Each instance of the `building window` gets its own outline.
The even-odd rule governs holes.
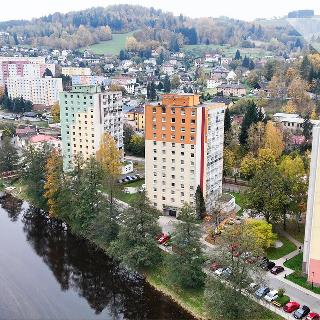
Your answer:
[[[175,118],[171,118],[171,123],[175,123]]]
[[[163,105],[161,108],[162,110],[162,114],[165,114],[166,113],[166,109]]]
[[[153,113],[156,113],[156,108],[154,106],[152,109]]]
[[[185,136],[181,136],[180,139],[182,141],[186,140],[185,139]]]

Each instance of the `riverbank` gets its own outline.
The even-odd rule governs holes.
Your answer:
[[[145,273],[145,279],[147,283],[159,292],[168,297],[174,302],[190,314],[197,319],[205,320],[210,319],[206,316],[204,300],[204,287],[196,290],[186,290],[169,283],[164,265],[162,264],[156,268]],[[16,197],[31,202],[26,196],[25,187],[19,181],[14,184],[16,188],[10,192]],[[255,320],[275,320],[282,319],[270,311],[261,307],[261,312],[259,312],[259,317],[256,317]],[[74,232],[76,234],[88,240],[96,246],[104,251],[106,255],[110,256],[108,253],[108,247],[103,243],[98,243],[89,238],[85,235]]]

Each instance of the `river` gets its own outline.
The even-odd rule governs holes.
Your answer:
[[[156,291],[139,276],[129,273],[114,262],[100,250],[97,249],[85,240],[71,234],[64,224],[56,220],[51,219],[44,213],[31,207],[25,202],[7,195],[0,200],[0,320],[48,320],[133,319],[184,319],[188,320],[193,318],[168,298]]]

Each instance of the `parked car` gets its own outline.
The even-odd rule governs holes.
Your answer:
[[[278,298],[278,290],[271,290],[270,292],[265,295],[264,299],[268,302],[270,302],[270,303]]]
[[[293,315],[296,319],[301,319],[306,316],[310,313],[310,308],[305,305],[303,305],[303,306],[296,310]]]
[[[223,272],[224,268],[218,268],[214,273],[219,276],[221,276]]]
[[[257,290],[258,286],[258,284],[257,284],[253,282],[249,284],[248,289],[249,291],[254,292]]]
[[[232,274],[232,270],[228,267],[226,268],[222,271],[222,276],[226,278],[227,278]]]
[[[306,320],[320,320],[320,315],[317,313],[312,312],[307,316]]]
[[[273,274],[276,275],[284,271],[284,267],[280,266],[275,266],[269,271]]]
[[[265,271],[271,270],[274,266],[275,268],[275,263],[271,261],[268,261],[264,266],[263,264],[262,269],[267,270]]]
[[[263,257],[260,262],[259,265],[262,269],[263,268],[269,263],[269,259],[265,257]]]
[[[159,239],[158,242],[159,244],[163,244],[169,240],[170,238],[171,237],[167,234],[163,234]]]
[[[260,299],[261,298],[265,296],[266,294],[270,292],[270,289],[267,287],[266,287],[263,286],[259,288],[255,293],[256,297]]]
[[[291,301],[287,303],[283,308],[284,311],[288,313],[291,313],[296,310],[299,309],[300,305],[299,303],[292,301]]]

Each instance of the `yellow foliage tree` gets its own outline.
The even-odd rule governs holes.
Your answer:
[[[310,118],[313,120],[318,120],[319,118],[316,112],[315,108],[314,108],[311,113]]]
[[[272,232],[272,224],[270,224],[263,220],[251,219],[247,219],[245,223],[245,233],[254,241],[255,241],[257,246],[265,250],[272,246],[273,244],[277,238],[276,234]]]
[[[55,103],[54,103],[51,109],[51,113],[53,118],[53,122],[55,123],[59,123],[60,121],[60,107],[58,102],[57,102]]]
[[[261,148],[258,153],[258,157],[256,161],[256,170],[258,170],[262,169],[268,165],[276,165],[276,158],[273,151],[271,149],[265,148]]]
[[[231,149],[227,148],[225,148],[224,151],[223,163],[224,167],[224,175],[228,176],[232,175],[233,172],[232,172],[235,165],[235,154]]]
[[[296,108],[292,101],[290,99],[284,107],[283,106],[283,110],[285,113],[289,113],[292,114],[296,112]]]
[[[110,134],[106,133],[102,136],[99,150],[97,152],[97,160],[101,165],[103,170],[107,177],[111,178],[113,180],[121,174],[121,164],[122,152],[118,148],[114,139]]]
[[[127,37],[125,47],[127,51],[137,51],[137,50],[139,46],[139,44],[135,37],[131,36],[129,37]]]
[[[252,178],[255,174],[257,169],[257,160],[253,153],[249,153],[244,157],[242,159],[240,165],[240,173],[244,178],[248,179]]]
[[[278,158],[280,157],[284,149],[283,134],[281,130],[272,123],[274,122],[268,121],[266,126],[265,133],[265,148],[269,149],[273,152],[275,157]]]
[[[60,194],[61,188],[63,181],[63,163],[62,158],[58,152],[54,149],[48,159],[46,166],[46,181],[44,187],[45,192],[44,193],[45,198],[47,199],[49,215],[52,217],[57,217],[59,213],[58,204],[60,203],[58,198]]]
[[[294,158],[293,158],[289,156],[285,156],[282,160],[279,166],[279,168],[283,173],[286,176],[290,178],[297,179],[301,178],[306,175],[303,159],[302,160],[301,156],[298,155]]]

